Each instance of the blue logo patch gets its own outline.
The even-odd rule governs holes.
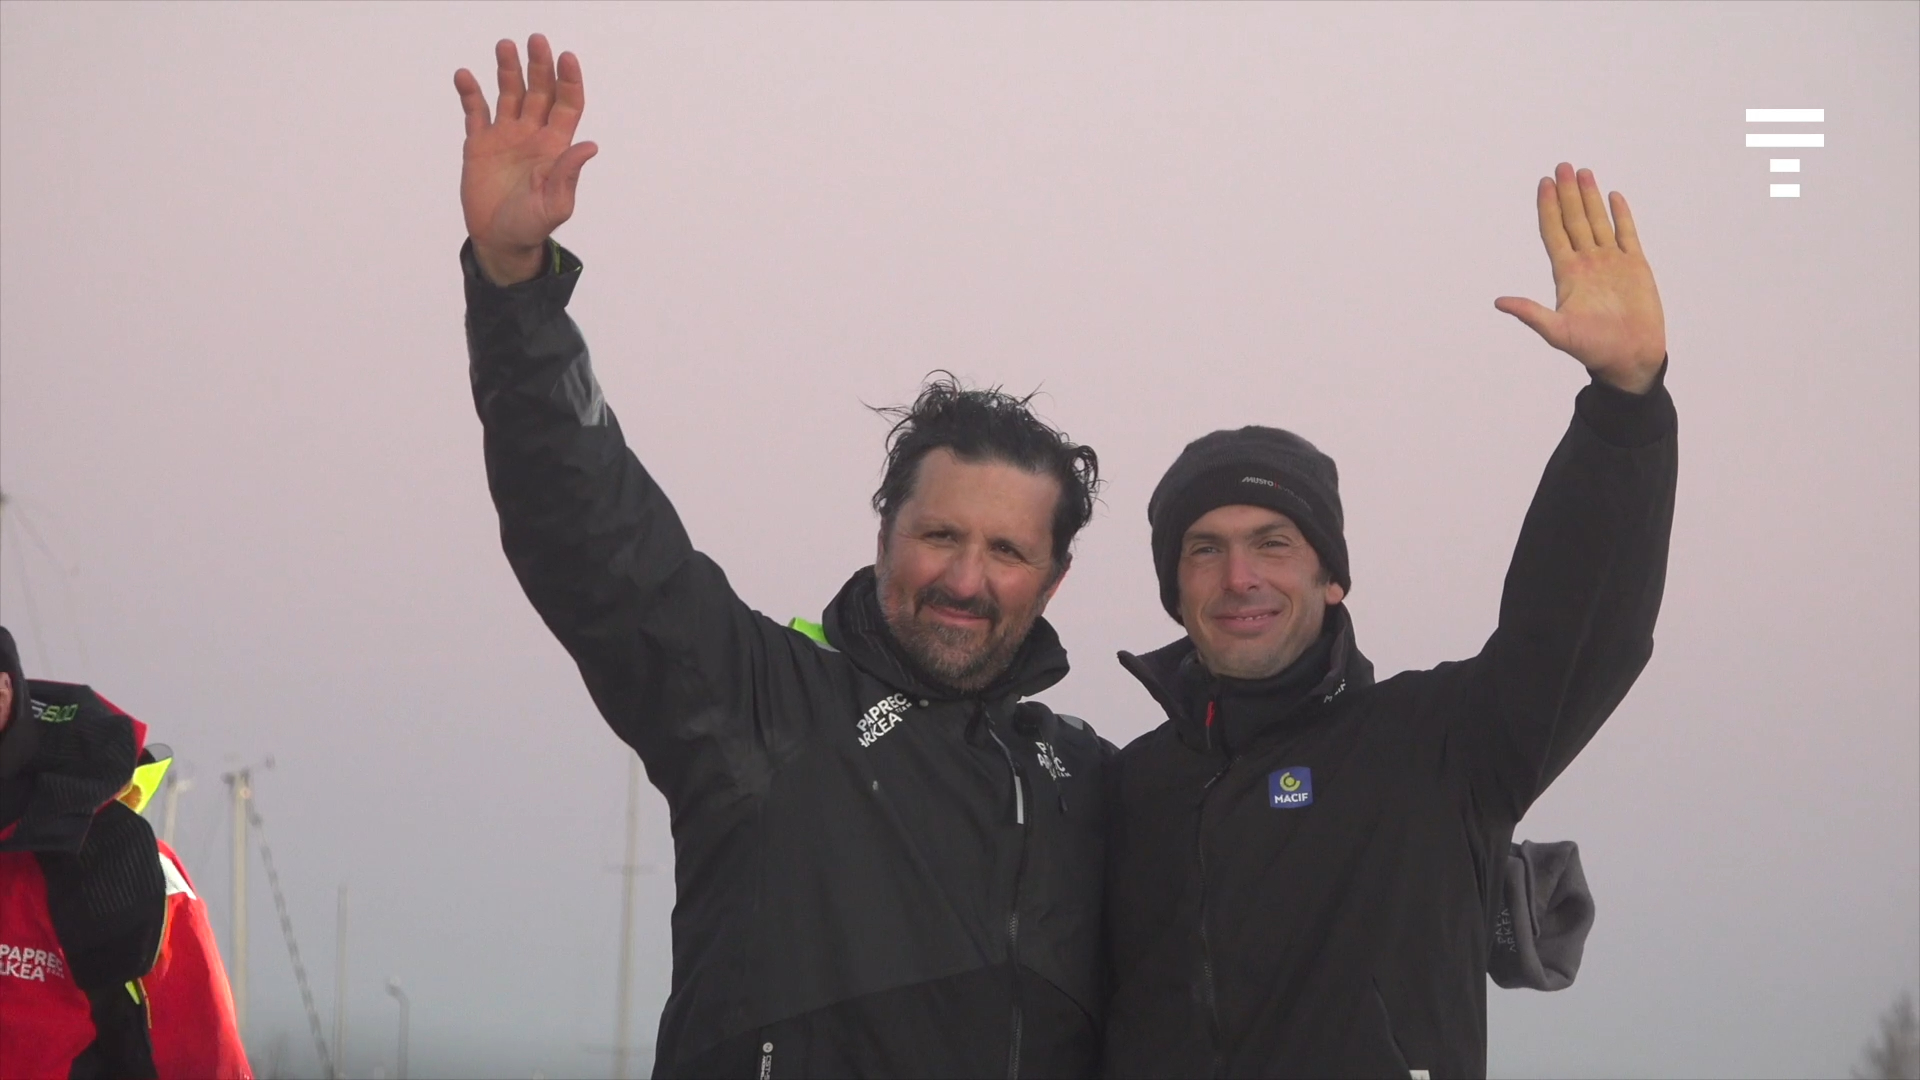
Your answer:
[[[1269,774],[1270,807],[1278,809],[1293,809],[1311,805],[1314,797],[1311,770],[1305,767],[1290,767],[1277,770]]]

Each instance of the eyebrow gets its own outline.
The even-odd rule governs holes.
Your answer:
[[[1247,534],[1249,539],[1259,539],[1279,533],[1297,532],[1297,527],[1288,522],[1275,522],[1258,527]],[[1225,543],[1230,538],[1214,532],[1190,532],[1183,538],[1182,545],[1203,541],[1218,543]]]

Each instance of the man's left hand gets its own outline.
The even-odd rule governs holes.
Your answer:
[[[1556,178],[1542,178],[1537,192],[1540,232],[1550,258],[1556,290],[1554,310],[1525,298],[1504,296],[1495,300],[1495,307],[1521,320],[1557,349],[1570,354],[1598,378],[1630,393],[1646,393],[1652,386],[1667,355],[1662,306],[1626,200],[1618,191],[1611,193],[1612,220],[1591,170],[1577,170],[1564,161],[1556,168]]]

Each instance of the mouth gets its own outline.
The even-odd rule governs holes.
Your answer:
[[[1281,614],[1275,610],[1254,611],[1217,614],[1210,617],[1210,621],[1230,635],[1249,637],[1257,636],[1275,625]]]
[[[980,629],[991,626],[992,620],[988,617],[960,609],[936,604],[925,604],[921,610],[935,621],[950,626],[967,629]]]

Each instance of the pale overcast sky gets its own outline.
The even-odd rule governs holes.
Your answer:
[[[1535,182],[1568,159],[1629,196],[1666,304],[1683,461],[1669,585],[1652,664],[1606,729],[1521,826],[1522,837],[1579,840],[1599,910],[1577,985],[1555,995],[1491,990],[1491,1068],[1497,1076],[1845,1076],[1883,1008],[1920,973],[1920,4],[1067,5],[9,4],[0,7],[0,491],[0,609],[36,675],[93,682],[181,755],[180,845],[225,934],[229,875],[222,770],[274,756],[256,789],[325,1025],[332,1019],[335,888],[351,884],[349,1071],[393,1068],[392,974],[413,992],[414,1075],[604,1075],[610,1065],[625,762],[564,656],[520,594],[499,551],[466,376],[459,267],[457,66],[488,73],[494,41],[540,31],[581,56],[590,100],[580,135],[600,143],[563,239],[587,264],[574,304],[611,404],[700,544],[769,616],[814,615],[871,552],[883,424],[861,404],[905,401],[933,367],[1044,396],[1045,414],[1099,451],[1111,484],[1052,612],[1076,667],[1047,700],[1123,743],[1158,721],[1150,701],[1112,659],[1177,635],[1156,601],[1143,506],[1179,446],[1207,430],[1258,421],[1299,430],[1340,462],[1359,641],[1384,673],[1473,654],[1492,628],[1507,556],[1532,490],[1584,377],[1491,301],[1501,294],[1553,297],[1532,203]],[[254,865],[250,1041],[257,1066],[313,1071],[315,1058],[264,877]],[[645,793],[635,1026],[644,1067],[667,984],[671,846],[660,797]],[[1826,146],[1801,152],[1800,199],[1769,198],[1768,151],[1743,145],[1752,107],[1824,107]]]

